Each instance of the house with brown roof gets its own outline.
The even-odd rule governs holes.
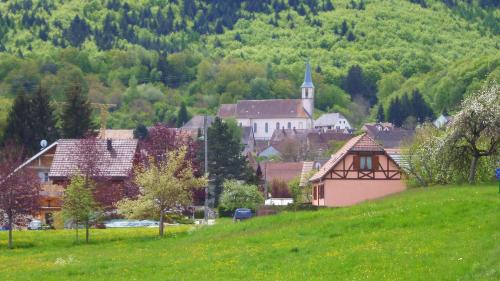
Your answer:
[[[402,191],[406,189],[403,179],[402,171],[400,167],[392,157],[387,153],[385,149],[372,138],[368,134],[364,133],[351,139],[328,160],[310,180],[313,185],[312,197],[313,199],[313,205],[320,206],[336,207],[347,206],[359,203],[363,201],[382,197],[394,193]]]
[[[257,100],[243,100],[239,101],[235,104],[222,104],[218,111],[217,116],[224,119],[230,118],[234,118],[240,126],[251,126],[256,140],[269,140],[276,129],[304,129],[313,127],[314,99],[314,86],[312,82],[311,68],[308,62],[306,66],[304,81],[301,87],[301,99],[279,99]]]
[[[324,131],[321,129],[281,129],[274,132],[272,137],[269,142],[269,145],[275,148],[279,153],[282,158],[285,158],[285,161],[295,161],[318,160],[324,158],[325,153],[329,150],[333,142],[345,143],[355,135],[329,130],[331,131]]]
[[[51,224],[54,213],[61,210],[63,192],[71,176],[78,172],[80,159],[85,150],[81,146],[90,145],[89,143],[79,139],[60,139],[47,147],[22,164],[22,167],[26,166],[36,171],[40,179],[41,186],[40,203],[40,209],[38,213],[33,215],[45,223]],[[125,195],[124,183],[133,167],[137,150],[138,141],[134,139],[118,139],[110,140],[97,139],[92,143],[95,147],[95,151],[99,156],[99,160],[96,164],[96,170],[100,171],[98,177],[105,179],[96,188],[95,194],[105,206],[103,207],[108,208],[119,199]]]
[[[409,141],[413,136],[416,130],[412,130],[401,128],[396,127],[391,123],[365,123],[361,130],[365,132],[378,143],[382,145],[386,149],[399,150],[403,146],[405,142]]]

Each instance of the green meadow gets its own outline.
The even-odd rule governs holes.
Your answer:
[[[90,244],[75,244],[73,230],[45,231],[14,231],[15,250],[8,250],[6,244],[7,232],[0,232],[0,280],[500,280],[500,196],[497,184],[479,186],[437,187],[410,190],[394,196],[348,208],[282,213],[276,216],[262,217],[236,224],[227,219],[219,220],[216,226],[196,228],[192,226],[173,227],[168,229],[168,235],[162,239],[156,237],[157,229],[116,229],[92,230]]]

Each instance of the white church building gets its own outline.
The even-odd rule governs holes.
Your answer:
[[[310,63],[306,63],[306,67],[304,81],[301,87],[301,99],[278,99],[256,100],[243,100],[239,101],[235,104],[222,104],[219,109],[217,116],[221,118],[234,118],[240,126],[253,128],[255,140],[269,140],[273,134],[275,129],[309,129],[313,128],[314,98],[314,86],[312,80]]]

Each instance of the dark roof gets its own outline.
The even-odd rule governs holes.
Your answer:
[[[312,80],[311,67],[309,62],[307,62],[306,65],[306,69],[304,77],[304,81],[301,87],[304,88],[314,88],[314,86]]]
[[[286,142],[290,140],[305,144],[312,150],[319,151],[319,150],[326,151],[329,149],[331,141],[347,141],[353,137],[353,135],[334,131],[328,131],[324,132],[320,129],[283,129],[279,130],[275,130],[271,138],[270,143],[279,150],[281,150]]]
[[[133,139],[121,140],[112,140],[112,150],[108,152],[107,145],[107,141],[99,139],[100,140],[96,140],[98,153],[102,158],[102,162],[98,164],[98,168],[102,177],[127,177],[133,165],[134,156],[137,148],[137,140]],[[80,158],[78,154],[82,150],[78,148],[89,143],[78,139],[60,139],[57,143],[57,147],[49,174],[49,177],[54,178],[66,178],[71,176],[78,170],[78,162]]]
[[[381,144],[385,148],[390,148],[388,149],[396,148],[400,148],[406,140],[410,140],[413,136],[415,132],[414,130],[409,130],[397,128],[389,131],[380,131],[374,136],[374,140]]]
[[[240,101],[236,104],[225,104],[221,105],[218,112],[218,116],[222,118],[227,118],[231,117],[240,118],[311,118],[307,112],[303,107],[303,103],[301,99],[270,99],[268,100],[244,100]]]
[[[180,128],[184,129],[202,129],[204,126],[204,115],[195,115],[185,124]],[[209,127],[212,123],[214,119],[215,118],[211,116],[207,116],[207,127]]]

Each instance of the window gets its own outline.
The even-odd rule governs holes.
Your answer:
[[[268,124],[266,121],[265,126],[265,133],[268,133],[269,129],[268,131]]]
[[[49,181],[49,174],[48,172],[40,171],[39,173],[38,171],[39,180],[40,178],[40,183],[45,183]]]
[[[324,185],[320,185],[319,188],[319,199],[324,199]]]
[[[309,96],[309,92],[307,87],[305,90],[305,97],[308,98]]]
[[[280,128],[280,124],[278,121],[276,124],[276,129],[279,130]]]
[[[254,133],[258,132],[257,131],[257,123],[254,123]]]
[[[288,122],[287,127],[289,129],[291,129],[291,122]]]
[[[317,200],[317,194],[318,188],[316,185],[313,190],[313,196],[314,200]]]
[[[372,170],[372,157],[370,156],[361,156],[360,159],[360,170]]]
[[[242,122],[239,122],[239,126],[242,127]]]

